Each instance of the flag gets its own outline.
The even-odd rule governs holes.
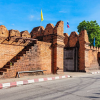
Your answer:
[[[93,45],[95,46],[95,39],[94,37]]]
[[[41,10],[41,21],[45,20],[43,18],[42,8]]]
[[[69,28],[69,22],[67,20],[67,28]]]

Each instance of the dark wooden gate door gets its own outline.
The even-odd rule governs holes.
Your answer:
[[[77,65],[77,48],[65,48],[64,51],[64,71],[77,71],[78,67],[77,69],[78,66]]]

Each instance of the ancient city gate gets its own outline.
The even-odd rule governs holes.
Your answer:
[[[70,48],[72,47],[68,48],[64,48],[64,71],[78,71],[78,49],[79,48],[75,47]]]

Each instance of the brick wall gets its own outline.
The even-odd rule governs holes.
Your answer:
[[[6,27],[3,25],[1,25],[0,28],[0,44],[1,42],[0,47],[0,68],[1,68],[11,59],[19,53],[17,52],[20,52],[24,47],[25,46],[11,45],[11,44],[14,40],[16,38],[11,38],[11,36],[20,36],[20,32],[16,30],[12,30],[8,31]],[[19,41],[15,42],[18,43],[18,42]]]
[[[63,71],[63,52],[64,44],[64,40],[63,27],[63,21],[58,21],[60,22],[57,22],[56,26],[54,28],[54,34],[55,34],[53,38],[53,55],[54,53],[53,60],[53,65],[54,71],[53,69],[54,73],[62,73]]]
[[[64,41],[65,47],[68,47],[69,43],[68,39],[69,41],[69,37],[67,33],[64,33],[65,39],[64,37]]]
[[[4,44],[0,44],[0,68],[2,68],[6,63],[20,52],[24,47],[25,46],[17,46]]]
[[[80,71],[85,71],[85,46],[84,41],[85,43],[84,38],[85,40],[84,34],[86,34],[85,31],[81,31],[81,33],[79,35],[79,54],[78,52],[79,56],[79,66],[78,66]]]
[[[19,32],[18,30],[10,30],[8,31],[5,26],[0,26],[1,37],[1,43],[3,44],[0,44],[1,48],[2,48],[0,52],[1,52],[1,59],[3,59],[3,62],[1,66],[0,73],[3,71],[3,75],[2,78],[13,77],[15,77],[17,71],[34,70],[39,69],[48,70],[44,73],[50,74],[48,73],[57,73],[57,67],[59,70],[58,72],[63,72],[63,51],[64,43],[63,26],[63,21],[58,21],[56,25],[55,28],[53,24],[47,24],[46,28],[44,29],[45,28],[41,26],[34,28],[33,29],[30,34],[26,31]],[[32,45],[31,41],[32,37],[33,39],[35,38],[39,40],[34,46],[32,46],[34,43]],[[13,65],[9,68],[7,67],[10,62],[13,62]],[[29,48],[28,50],[24,50],[27,48]],[[41,41],[46,41],[44,42],[39,42]],[[28,47],[29,46],[31,47]]]
[[[39,33],[39,27],[34,28],[31,32],[31,34],[33,37],[34,38],[39,40],[40,41],[49,42],[47,43],[52,43],[52,47],[51,45],[52,51],[52,62],[51,60],[52,64],[52,72],[55,73],[63,72],[63,52],[64,42],[63,27],[63,21],[58,21],[56,25],[54,27],[54,25],[50,23],[49,25],[48,23],[45,29],[42,28],[41,31],[42,29],[42,35],[38,34],[37,36],[36,33]]]
[[[13,66],[10,66],[10,70],[9,68],[6,73],[5,71],[3,75],[1,78],[6,78],[15,77],[17,72],[20,71],[24,71],[39,70],[48,70],[43,73],[48,74],[52,73],[51,72],[51,43],[47,43],[39,41],[38,41],[36,45],[35,43],[33,47],[32,45],[31,48],[27,51],[26,52],[23,56],[22,55],[18,61],[17,59],[17,63],[16,61]],[[21,76],[24,75],[31,75],[28,73],[26,74],[21,74]]]
[[[33,38],[42,37],[44,34],[44,27],[42,26],[37,27],[33,28],[31,32],[30,33],[31,37]]]
[[[65,35],[64,41],[65,47],[76,47],[77,45],[78,40],[79,42],[79,37],[77,33],[78,32],[71,32],[70,36],[69,37],[67,33],[64,33],[64,37]]]
[[[51,59],[52,61],[52,56],[51,49],[52,51],[51,47],[51,43],[49,43],[38,41],[37,46],[38,44],[39,53],[40,51],[39,57],[41,65],[41,69],[44,70],[48,70],[44,73],[50,74],[51,72],[52,63]]]
[[[99,52],[97,48],[92,46],[91,47],[89,46],[90,42],[89,43],[88,35],[86,31],[87,30],[85,30],[81,31],[81,33],[79,35],[79,43],[80,47],[79,48],[79,66],[80,70],[82,70],[88,72],[92,70],[98,70],[99,68],[98,59],[98,55],[97,57],[98,52]]]
[[[88,71],[86,72],[93,70],[98,70],[99,68],[98,61],[100,64],[100,60],[97,59],[100,57],[99,51],[100,52],[98,48],[91,46],[92,47],[89,46],[90,44],[88,37],[87,31],[86,30],[82,30],[79,35],[75,32],[72,32],[69,37],[66,33],[65,36],[64,42],[65,44],[65,49],[67,47],[71,48],[69,47],[78,47],[78,69],[77,67],[78,71]]]
[[[85,69],[87,72],[93,70],[98,70],[99,69],[98,56],[98,49],[97,51],[96,47],[90,46],[92,47],[89,46],[87,47],[85,47],[85,52],[87,51],[87,53],[85,53],[85,64]],[[86,57],[86,55],[87,55],[87,56]]]
[[[82,30],[80,34],[79,35],[75,32],[72,32],[69,37],[67,33],[64,34],[63,31],[63,21],[59,21],[55,26],[52,24],[47,24],[46,28],[44,29],[45,28],[41,26],[33,28],[33,29],[29,35],[29,33],[28,31],[24,31],[20,32],[17,30],[10,30],[8,31],[5,26],[1,25],[0,28],[0,48],[1,46],[0,53],[0,64],[1,62],[0,69],[1,67],[0,71],[4,70],[6,70],[1,68],[3,67],[4,69],[4,65],[9,61],[14,61],[11,59],[20,58],[15,62],[14,63],[12,67],[11,65],[9,70],[8,68],[7,71],[5,71],[2,77],[3,78],[11,77],[15,77],[17,71],[35,70],[37,69],[48,70],[44,73],[48,74],[53,73],[62,73],[63,71],[63,56],[64,56],[63,52],[64,46],[67,47],[77,47],[78,49],[78,67],[79,71],[85,71],[97,69],[99,68],[97,60],[99,61],[100,55],[100,49],[91,46],[90,48],[89,43],[88,36],[86,30]],[[23,54],[19,57],[17,57],[20,51]],[[38,39],[37,43],[36,44],[32,41],[36,41],[33,39]],[[30,48],[27,50],[25,50],[25,48]],[[40,42],[43,41],[45,42]]]
[[[78,41],[79,36],[78,36],[77,32],[71,32],[70,36],[69,37],[69,47],[76,47],[76,45]]]

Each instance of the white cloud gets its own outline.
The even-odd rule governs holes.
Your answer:
[[[65,11],[59,11],[59,13],[68,13]]]
[[[30,15],[29,18],[30,21],[32,21],[34,17],[34,15]]]
[[[10,24],[14,26],[16,24]]]
[[[1,25],[3,23],[1,22],[0,22]]]
[[[37,18],[37,20],[41,20],[41,18]]]

